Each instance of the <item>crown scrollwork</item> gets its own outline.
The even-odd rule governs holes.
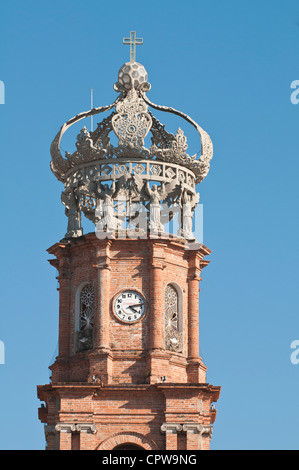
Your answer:
[[[191,228],[194,209],[198,203],[199,197],[195,188],[208,174],[213,153],[213,146],[209,135],[187,115],[172,108],[154,104],[147,98],[146,93],[150,88],[144,66],[134,62],[125,64],[120,70],[117,82],[114,87],[119,93],[117,99],[110,105],[92,109],[77,115],[62,126],[53,141],[51,147],[51,168],[53,173],[65,186],[61,199],[68,219],[68,230],[65,237],[70,238],[82,236],[81,213],[98,225],[99,231],[117,231],[124,222],[130,223],[134,230],[140,225],[140,215],[146,219],[145,231],[149,228],[159,232],[163,232],[163,210],[175,205],[181,210],[182,220],[185,224],[178,235],[192,240]],[[188,146],[186,136],[181,128],[174,134],[167,132],[164,125],[150,112],[149,108],[177,115],[197,129],[201,142],[201,154],[189,156],[187,152]],[[60,146],[63,135],[70,127],[85,118],[98,115],[108,111],[113,111],[99,123],[94,131],[90,131],[84,126],[77,136],[76,149],[73,153],[66,152],[63,157]],[[117,145],[113,145],[113,134],[118,140]],[[151,140],[146,140],[150,132]],[[117,206],[118,212],[114,214]]]

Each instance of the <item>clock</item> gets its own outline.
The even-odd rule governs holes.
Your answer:
[[[142,319],[146,312],[146,303],[145,299],[142,294],[137,291],[133,290],[126,290],[128,291],[123,291],[116,295],[113,302],[113,312],[116,317],[120,320],[125,323],[134,323]]]

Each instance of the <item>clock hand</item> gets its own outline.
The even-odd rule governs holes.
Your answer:
[[[137,311],[133,306],[129,306],[130,309],[135,313],[137,313]]]
[[[138,312],[135,307],[144,305],[142,304],[133,304],[135,305],[131,305],[127,308],[131,308],[129,309],[133,310],[134,313],[138,313]]]

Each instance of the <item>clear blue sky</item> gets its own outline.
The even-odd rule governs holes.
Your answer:
[[[200,297],[200,347],[208,372],[208,382],[223,386],[212,441],[212,449],[299,449],[299,365],[290,364],[290,343],[299,337],[298,280],[298,149],[299,107],[290,103],[291,81],[299,79],[299,5],[297,0],[185,0],[102,2],[98,1],[54,0],[50,2],[13,0],[1,3],[0,22],[0,78],[6,85],[6,105],[0,105],[1,204],[1,273],[0,340],[5,343],[6,363],[0,367],[0,449],[44,449],[43,425],[38,421],[36,385],[48,382],[48,366],[56,349],[58,330],[58,295],[55,269],[47,263],[47,248],[63,237],[66,230],[66,220],[60,198],[62,187],[49,170],[50,144],[61,124],[77,113],[89,109],[89,89],[94,87],[94,105],[110,104],[116,97],[113,87],[119,69],[129,58],[129,47],[122,45],[122,38],[132,30],[144,38],[144,45],[137,50],[137,60],[146,67],[152,88],[148,95],[151,101],[179,109],[190,115],[211,135],[214,145],[214,154],[209,175],[199,188],[204,209],[204,243],[212,250],[210,265],[204,269]],[[193,130],[184,122],[168,119],[162,117],[171,132],[181,125],[189,139],[190,152],[198,150],[199,142]],[[62,147],[72,151],[71,139],[66,138]]]

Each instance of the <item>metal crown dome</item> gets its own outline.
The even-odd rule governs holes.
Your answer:
[[[140,206],[150,211],[151,185],[155,184],[154,191],[158,191],[156,199],[168,205],[188,203],[194,210],[199,198],[195,188],[208,174],[213,153],[213,147],[210,137],[198,124],[185,114],[172,108],[153,104],[145,94],[151,89],[145,67],[135,61],[135,55],[131,52],[131,61],[124,64],[119,71],[118,80],[113,88],[120,94],[111,105],[94,108],[79,114],[63,124],[51,145],[51,168],[54,174],[65,186],[62,196],[69,222],[66,238],[82,236],[81,213],[97,224],[102,220],[101,229],[110,231],[118,228],[121,222],[133,220],[132,211],[132,204],[140,211]],[[201,142],[201,155],[188,156],[187,151],[187,140],[182,130],[178,129],[175,135],[166,131],[164,126],[149,112],[149,108],[178,115],[198,130]],[[100,122],[94,131],[90,131],[84,126],[76,140],[76,150],[73,154],[66,152],[62,157],[60,143],[63,135],[74,124],[87,117],[94,116],[112,109],[111,114]],[[121,199],[127,207],[121,217],[114,216],[110,210],[111,223],[96,209],[104,202],[113,208],[116,197]],[[113,146],[109,138],[112,132],[118,137],[118,146]],[[149,132],[151,133],[151,147],[145,147],[144,141]],[[161,231],[163,224],[159,223],[155,228]],[[151,221],[148,215],[149,226]]]

